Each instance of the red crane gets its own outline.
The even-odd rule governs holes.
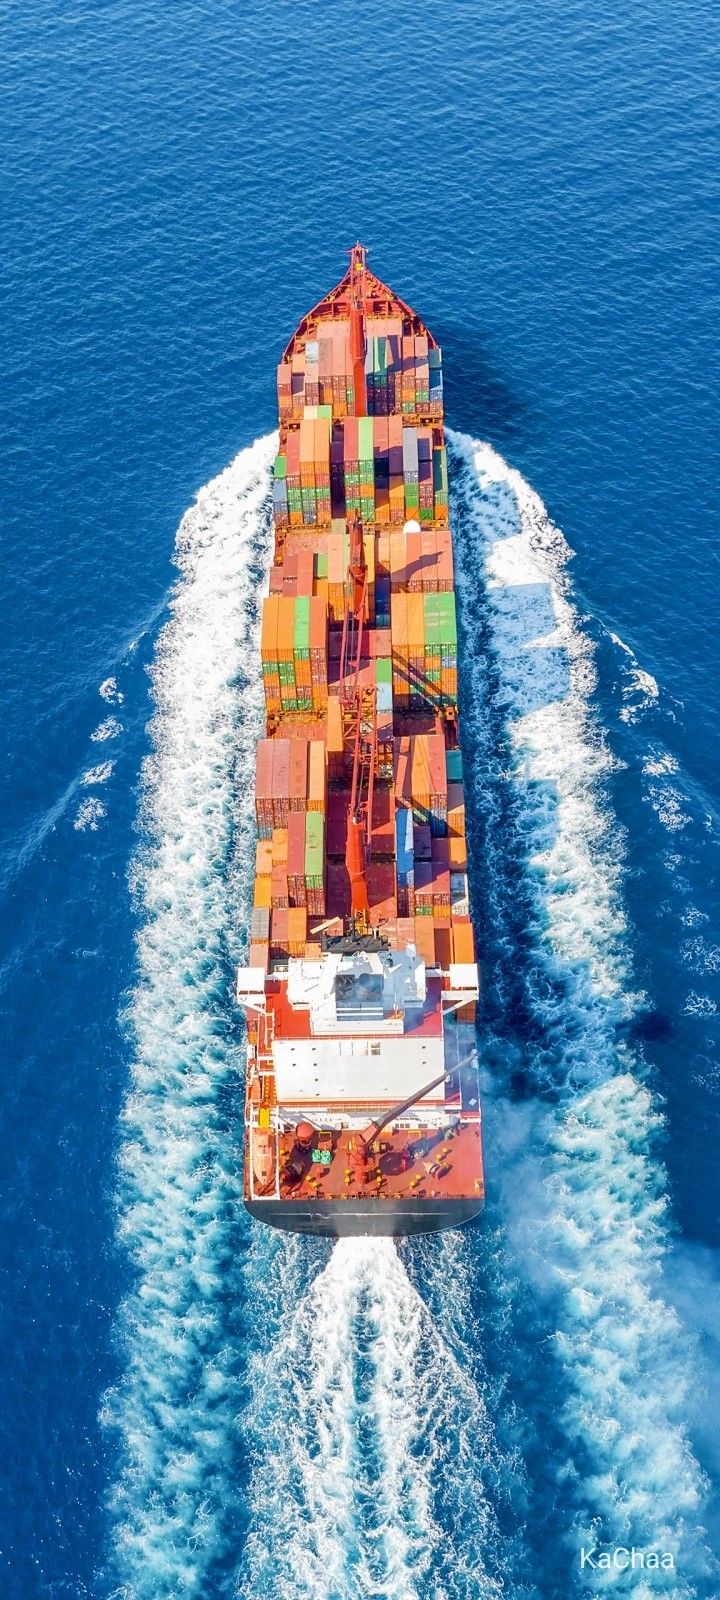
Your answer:
[[[350,253],[350,351],[353,372],[354,412],[356,416],[366,416],[367,410],[365,367],[366,347],[365,318],[366,292],[366,251],[358,241]]]
[[[350,545],[340,663],[341,693],[353,749],[353,764],[345,858],[350,883],[351,915],[356,928],[366,930],[369,911],[367,881],[367,852],[371,834],[377,735],[375,689],[363,690],[359,683],[364,620],[367,592],[367,566],[361,522],[356,512],[348,521]]]

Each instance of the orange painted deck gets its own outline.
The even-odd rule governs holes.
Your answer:
[[[307,1157],[307,1170],[301,1178],[281,1178],[281,1200],[315,1199],[338,1200],[377,1197],[378,1201],[412,1197],[419,1199],[476,1199],[483,1194],[481,1138],[479,1122],[456,1124],[456,1130],[416,1128],[381,1134],[371,1149],[367,1167],[367,1182],[359,1182],[353,1169],[350,1145],[353,1136],[346,1131],[324,1135],[320,1129],[317,1143],[331,1150],[331,1164],[327,1167]],[[295,1141],[292,1133],[281,1138],[281,1174],[293,1151]]]

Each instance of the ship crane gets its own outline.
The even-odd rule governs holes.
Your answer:
[[[340,663],[341,694],[353,755],[352,778],[345,857],[350,886],[351,914],[355,933],[364,934],[368,928],[369,903],[367,881],[367,856],[371,835],[377,737],[375,689],[363,690],[359,681],[368,580],[362,524],[356,513],[347,520],[350,544]]]
[[[353,374],[354,410],[356,416],[365,416],[367,412],[366,380],[365,373],[366,343],[365,317],[366,311],[366,251],[358,241],[350,253],[350,352]]]

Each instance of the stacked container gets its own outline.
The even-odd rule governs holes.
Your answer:
[[[270,715],[321,712],[327,703],[327,605],[322,596],[282,594],[269,594],[264,603],[261,634],[261,655],[266,712]],[[306,581],[312,584],[312,557]]]

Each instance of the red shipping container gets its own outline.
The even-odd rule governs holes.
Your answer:
[[[350,910],[350,888],[348,874],[344,862],[327,861],[326,910],[328,917],[348,917]]]
[[[283,592],[287,595],[295,595],[297,591],[297,580],[299,552],[293,544],[289,543],[286,547],[283,560],[283,571],[284,585]]]
[[[273,815],[274,826],[278,827],[287,826],[290,770],[290,757],[291,743],[289,739],[277,738],[272,741],[273,756],[272,779]]]
[[[433,896],[434,871],[432,862],[422,861],[415,861],[415,911],[416,919],[423,913],[432,914]]]
[[[394,798],[392,790],[389,786],[376,784],[373,795],[370,849],[372,855],[393,857],[395,848],[394,815]]]
[[[288,790],[287,789],[289,811],[306,810],[306,804],[308,781],[308,741],[303,738],[297,737],[290,740],[290,756]]]
[[[412,804],[412,746],[413,742],[408,735],[394,738],[394,758],[395,780],[394,786],[396,803],[408,806]]]
[[[433,837],[431,841],[431,856],[439,871],[448,869],[449,865],[449,843],[447,837]]]
[[[284,866],[278,865],[272,867],[271,878],[271,907],[287,907],[289,903],[287,870]]]
[[[306,812],[298,810],[291,810],[288,819],[288,851],[287,864],[288,886],[288,898],[291,906],[304,906],[306,902],[305,879],[304,874],[305,850]]]
[[[347,823],[349,810],[350,794],[349,790],[333,790],[328,792],[326,820],[326,854],[331,856],[344,858],[347,838]]]
[[[366,877],[370,909],[369,916],[371,924],[375,926],[390,918],[395,919],[397,912],[395,893],[395,871],[394,864],[390,862],[371,862],[367,868]]]
[[[437,965],[446,973],[453,959],[453,944],[451,928],[441,926],[434,920],[435,958]]]
[[[271,954],[276,957],[288,956],[288,923],[289,913],[288,908],[276,907],[272,910],[271,921],[271,929],[270,940]]]
[[[314,572],[314,556],[311,549],[303,549],[298,551],[296,567],[297,571],[297,594],[301,596],[311,596],[313,592]]]
[[[444,737],[440,734],[433,734],[428,736],[427,744],[430,773],[430,791],[433,796],[446,795],[447,791],[447,775]]]

